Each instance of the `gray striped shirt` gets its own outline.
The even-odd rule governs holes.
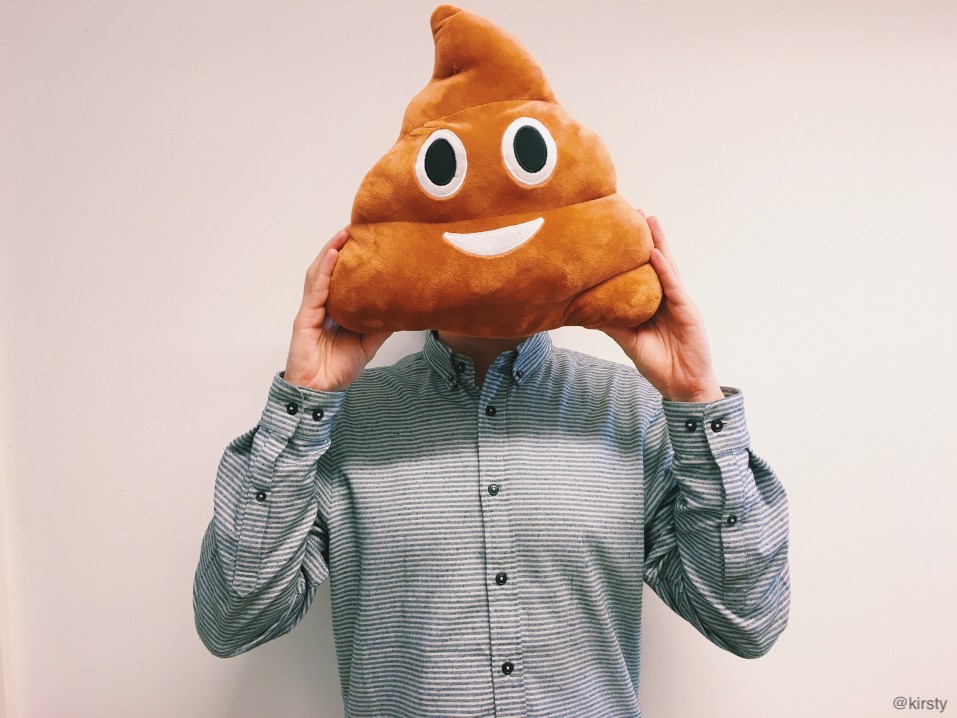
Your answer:
[[[545,332],[498,356],[479,390],[470,358],[451,351],[431,331],[422,350],[387,367],[369,368],[345,392],[325,392],[293,386],[276,373],[259,424],[227,445],[216,476],[213,516],[204,537],[194,583],[195,625],[204,644],[215,656],[235,656],[288,632],[302,619],[323,580],[330,579],[334,638],[347,717],[637,716],[643,581],[710,641],[742,657],[759,657],[769,649],[787,624],[790,599],[787,497],[770,464],[751,451],[740,390],[722,386],[724,398],[706,403],[666,401],[636,369],[555,346]]]

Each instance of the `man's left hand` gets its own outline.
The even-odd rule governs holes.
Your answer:
[[[649,320],[637,326],[629,328],[600,328],[619,344],[641,373],[667,400],[697,402],[704,402],[722,399],[724,395],[713,373],[709,348],[701,314],[685,291],[665,235],[656,216],[647,217],[639,208],[639,213],[645,218],[652,232],[654,247],[651,251],[650,260],[662,284],[663,294],[659,308]]]

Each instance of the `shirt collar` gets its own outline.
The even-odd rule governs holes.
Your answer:
[[[510,373],[516,384],[521,385],[531,377],[542,365],[553,349],[553,343],[547,331],[543,331],[529,337],[514,349],[501,353],[489,369],[499,368]],[[450,389],[458,387],[460,376],[472,367],[471,359],[454,351],[439,340],[437,330],[431,330],[427,332],[422,352],[429,366]]]

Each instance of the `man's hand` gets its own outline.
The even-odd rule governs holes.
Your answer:
[[[654,246],[651,252],[650,261],[662,284],[663,294],[660,306],[651,319],[635,327],[601,329],[619,344],[642,375],[652,383],[666,400],[702,402],[724,398],[723,394],[713,372],[708,344],[701,315],[685,291],[665,236],[657,217],[648,217],[639,209],[639,213],[646,219],[652,231]]]
[[[341,391],[350,385],[362,372],[365,367],[392,332],[384,332],[360,334],[342,328],[327,315],[325,306],[329,293],[330,282],[339,251],[349,238],[348,224],[328,242],[307,270],[302,303],[295,319],[286,367],[283,377],[288,383],[324,391]]]

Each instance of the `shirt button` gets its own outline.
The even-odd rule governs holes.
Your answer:
[[[312,416],[315,421],[319,421],[324,417],[324,412],[322,408],[316,408],[313,412]]]
[[[738,522],[738,517],[734,514],[732,514],[727,517],[727,524],[730,525],[734,525]]]
[[[261,502],[265,500],[267,495],[265,491],[260,490],[256,494],[256,499]]]
[[[286,409],[288,413],[292,415],[296,414],[298,410],[298,405],[294,402],[290,402],[286,404]]]
[[[524,372],[521,370],[517,370],[515,373],[517,379],[521,379],[524,375]]]
[[[506,583],[507,579],[507,575],[505,572],[501,572],[496,575],[495,580],[498,585],[502,585]]]
[[[495,406],[490,405],[486,407],[485,412],[487,416],[495,416],[497,411]]]
[[[494,496],[498,493],[498,484],[489,484],[488,487],[488,492]]]
[[[503,674],[508,675],[512,673],[514,667],[511,661],[506,661],[502,664],[501,669]]]
[[[462,361],[459,361],[455,362],[455,367],[458,372],[463,372],[465,369],[465,365]]]
[[[718,432],[723,428],[724,424],[719,418],[711,422],[711,427],[713,431]]]
[[[693,419],[686,419],[685,426],[688,431],[695,431],[697,425],[697,421]]]

